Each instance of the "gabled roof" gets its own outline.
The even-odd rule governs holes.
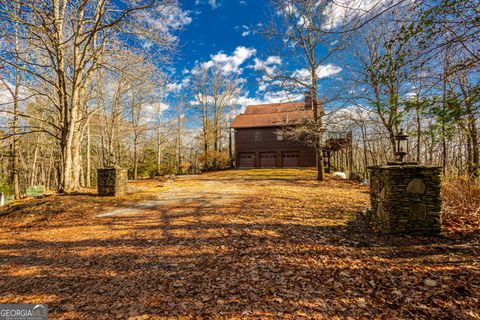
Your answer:
[[[251,105],[246,107],[244,114],[264,114],[284,112],[289,112],[303,110],[305,109],[305,102],[287,102],[285,103],[264,104],[258,105]]]
[[[248,106],[243,114],[237,115],[230,127],[233,128],[244,128],[267,127],[272,127],[292,125],[299,124],[308,119],[313,119],[313,114],[312,110],[305,110],[305,102],[288,102],[286,103],[281,103],[257,105]]]

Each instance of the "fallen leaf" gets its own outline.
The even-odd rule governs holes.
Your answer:
[[[435,280],[429,279],[425,279],[424,281],[425,285],[430,286],[428,287],[433,287],[437,285],[437,282]]]

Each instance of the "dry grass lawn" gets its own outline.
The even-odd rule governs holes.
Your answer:
[[[172,183],[147,180],[133,183],[134,193],[118,198],[98,198],[91,189],[80,194],[22,201],[0,211],[0,273],[0,303],[48,303],[51,319],[264,318],[398,318],[441,318],[480,319],[480,271],[478,238],[437,238],[386,236],[372,234],[361,221],[359,212],[368,207],[369,196],[367,187],[344,181],[316,182],[314,170],[235,170],[178,178]]]

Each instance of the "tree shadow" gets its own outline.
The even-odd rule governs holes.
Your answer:
[[[434,318],[463,317],[476,308],[475,303],[479,297],[478,248],[475,243],[453,241],[449,239],[393,236],[372,233],[360,217],[345,223],[331,218],[327,226],[315,219],[298,220],[298,215],[287,214],[279,218],[260,205],[257,198],[239,200],[231,198],[220,204],[222,197],[213,192],[206,192],[203,197],[174,205],[150,207],[138,214],[86,219],[55,221],[41,239],[23,231],[13,239],[5,232],[0,240],[0,303],[48,303],[51,318],[76,318],[81,319],[206,317],[213,316],[229,318],[273,318],[286,317],[327,318],[340,317],[365,318],[375,314],[388,318],[431,318],[434,309]],[[41,232],[45,225],[32,226],[32,232]],[[62,234],[71,230],[73,224],[80,234]],[[426,279],[436,281],[433,287],[425,284]],[[332,218],[321,212],[312,212],[320,217]],[[109,233],[95,234],[108,227]],[[93,232],[89,237],[81,232]]]
[[[294,317],[299,312],[307,317],[326,316],[360,317],[366,312],[405,317],[430,315],[421,306],[435,307],[440,317],[451,315],[448,305],[438,307],[435,302],[439,299],[449,303],[462,303],[464,308],[475,308],[470,301],[477,296],[478,279],[472,279],[470,260],[464,260],[453,270],[439,269],[435,271],[420,269],[413,263],[399,264],[398,258],[411,258],[410,252],[406,255],[385,255],[384,247],[364,248],[359,252],[351,251],[355,243],[337,237],[339,232],[343,235],[346,228],[297,225],[259,224],[233,224],[221,227],[232,232],[228,235],[207,237],[202,236],[202,230],[218,228],[216,224],[188,225],[184,229],[193,230],[196,237],[189,239],[158,233],[157,237],[74,241],[38,241],[24,240],[16,245],[0,245],[2,252],[15,250],[18,254],[1,254],[3,272],[0,278],[2,303],[10,297],[19,298],[21,302],[47,302],[53,318],[113,318],[117,316],[176,317],[219,315],[226,317],[263,317],[269,314]],[[425,279],[433,279],[441,284],[446,278],[455,278],[458,284],[433,291],[423,284]],[[36,297],[53,296],[49,301],[36,301]],[[450,261],[446,254],[435,265]],[[416,302],[405,300],[410,294],[415,294]],[[18,270],[38,270],[32,274],[24,274]],[[390,293],[400,289],[401,295]],[[257,234],[250,231],[265,231]]]

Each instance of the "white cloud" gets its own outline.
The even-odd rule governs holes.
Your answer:
[[[164,112],[170,108],[170,105],[167,104],[163,102],[152,102],[154,103],[149,103],[145,104],[143,110],[144,110],[143,114],[143,118],[146,123],[154,123],[160,120]]]
[[[227,118],[233,119],[235,116],[244,112],[246,108],[246,106],[273,103],[288,102],[303,99],[303,96],[299,95],[290,94],[285,91],[281,91],[277,92],[271,92],[266,94],[259,98],[253,98],[248,96],[248,93],[237,97],[233,102],[233,107],[228,111]]]
[[[317,10],[316,15],[321,15],[320,11],[326,18],[321,28],[328,29],[336,28],[344,24],[351,22],[356,19],[362,19],[379,12],[379,10],[383,9],[387,6],[403,0],[336,0],[334,1],[318,1],[312,5],[312,10]],[[283,5],[281,5],[277,12],[277,15],[287,15],[295,17],[296,21],[298,25],[305,28],[309,27],[312,22],[305,19],[301,12],[304,10],[299,10],[294,4],[289,1],[285,1]],[[414,0],[407,0],[413,2]]]
[[[277,91],[272,91],[264,93],[263,95],[256,98],[248,97],[248,95],[243,95],[236,98],[234,104],[241,106],[256,105],[261,104],[278,103],[296,101],[303,100],[303,95],[299,94],[291,93],[285,90],[281,90]]]
[[[235,100],[235,104],[242,106],[252,105],[261,104],[262,102],[263,101],[256,98],[253,98],[249,97],[246,95],[242,95],[244,96],[240,96]]]
[[[301,94],[297,94],[291,93],[285,90],[275,91],[267,92],[257,97],[249,97],[248,92],[242,95],[235,97],[231,104],[233,107],[231,113],[233,116],[240,113],[244,111],[245,107],[249,105],[254,105],[274,103],[278,103],[296,101],[300,101],[304,99],[304,96]],[[209,96],[204,96],[201,94],[199,94],[199,98],[189,102],[193,106],[198,106],[199,104],[198,99],[203,100],[208,103],[212,103],[214,101],[213,97]]]
[[[232,55],[228,55],[223,52],[222,51],[216,54],[211,56],[211,60],[208,61],[196,66],[192,71],[193,74],[198,73],[200,69],[207,70],[215,66],[220,68],[225,74],[234,73],[241,74],[243,70],[240,67],[244,62],[256,54],[256,49],[240,46],[235,49]]]
[[[3,109],[7,109],[12,106],[13,102],[13,98],[12,94],[8,88],[10,88],[13,92],[14,88],[14,84],[10,82],[6,81],[4,82],[0,82],[0,110]],[[20,85],[19,90],[19,94],[18,98],[23,106],[23,102],[33,93],[27,87]]]
[[[340,42],[337,40],[335,40],[329,43],[330,46],[334,46]]]
[[[176,83],[171,83],[167,84],[166,88],[167,92],[179,92],[183,87],[182,83],[178,83],[178,82]]]
[[[242,25],[241,27],[243,30],[242,34],[241,32],[242,37],[246,37],[247,36],[256,34],[256,30],[255,29],[250,27],[246,25]],[[236,26],[234,29],[239,32],[240,26]]]
[[[266,60],[262,60],[257,58],[254,59],[254,63],[253,69],[258,71],[262,71],[264,70],[268,72],[266,73],[269,73],[267,69],[269,68],[273,68],[273,66],[282,64],[282,59],[278,56],[269,56]]]
[[[0,108],[2,105],[6,105],[13,102],[12,98],[12,94],[8,90],[3,82],[0,82]],[[9,82],[7,82],[8,87],[13,88],[13,84],[12,84]]]
[[[201,105],[200,104],[199,100],[200,101],[203,103],[207,104],[211,104],[215,102],[215,100],[213,96],[205,95],[201,93],[199,93],[195,95],[195,99],[194,99],[190,101],[190,105],[195,106]]]
[[[304,98],[302,94],[297,94],[284,90],[280,90],[278,91],[270,91],[266,93],[263,97],[263,103],[278,103],[285,102],[298,101],[303,99]]]
[[[157,113],[158,112],[162,113],[170,108],[171,107],[167,104],[163,102],[155,102],[153,103],[149,103],[144,106],[144,109],[149,112],[153,113]]]
[[[143,23],[151,30],[163,33],[167,35],[172,31],[183,27],[191,23],[192,19],[187,11],[183,11],[178,5],[165,5],[164,3],[160,3],[160,4],[151,10],[147,11],[139,11],[136,13],[138,17],[139,21]]]
[[[342,70],[342,68],[338,66],[332,64],[329,64],[325,65],[321,65],[316,69],[317,77],[318,79],[330,77],[331,76],[341,72]]]
[[[273,81],[270,77],[278,73],[278,68],[282,63],[282,59],[278,56],[269,56],[266,60],[262,60],[257,58],[254,59],[254,66],[250,66],[255,70],[264,72],[263,76],[258,79],[258,87],[257,94],[266,91],[270,88],[278,84],[278,81]]]
[[[278,66],[282,64],[281,58],[277,56],[270,56],[265,60],[255,59],[255,64],[251,67],[255,70],[260,70],[265,72],[262,77],[258,78],[258,89],[256,92],[257,96],[264,95],[260,100],[266,103],[274,103],[299,100],[304,98],[302,94],[291,94],[291,89],[298,89],[298,85],[293,81],[285,81],[271,78],[277,74],[281,74],[278,71]],[[342,71],[341,67],[331,64],[324,65],[320,65],[317,69],[317,79],[328,78]],[[295,70],[291,75],[292,77],[306,84],[308,84],[311,80],[310,73],[307,68]],[[290,90],[284,90],[287,86]]]
[[[317,69],[316,71],[317,79],[327,78],[337,74],[342,71],[342,68],[338,66],[332,64],[328,64],[326,65],[320,65]],[[295,72],[291,75],[300,81],[305,82],[309,82],[311,77],[310,71],[306,69],[300,69],[295,71]]]
[[[167,84],[166,87],[166,92],[169,94],[175,94],[180,92],[184,89],[189,85],[191,80],[189,76],[185,76],[181,81],[177,82],[172,82]]]
[[[288,2],[284,8],[282,8],[286,13],[291,15],[292,14],[297,14],[297,10],[293,4],[289,3]],[[280,10],[279,14],[283,14]]]
[[[213,8],[211,9],[215,9],[218,8],[219,4],[217,1],[218,0],[208,0],[208,4]]]
[[[195,0],[195,4],[196,6],[208,4],[212,9],[217,9],[217,8],[222,6],[222,1],[216,0],[206,0],[208,1],[202,0]]]
[[[344,23],[347,23],[355,19],[369,15],[378,11],[388,5],[392,4],[393,1],[385,0],[336,0],[328,4],[323,12],[328,18],[326,22],[322,27],[326,29],[332,29],[338,27]]]
[[[259,79],[259,87],[257,93],[263,91],[267,90],[269,86],[273,85],[275,83],[268,77],[275,74],[276,74],[278,70],[278,66],[282,64],[282,59],[278,56],[270,56],[265,60],[255,58],[254,61],[253,69],[257,71],[262,71],[266,73]]]
[[[4,83],[0,83],[0,108],[4,105],[6,105],[12,103],[12,98],[11,94],[3,84]],[[11,86],[10,83],[9,85]]]
[[[255,64],[252,66],[254,70],[258,70],[266,72],[258,80],[258,89],[256,93],[258,95],[263,93],[264,95],[262,100],[266,103],[272,103],[288,101],[294,101],[301,98],[301,96],[288,94],[287,91],[274,91],[287,85],[292,88],[297,86],[292,79],[292,81],[273,80],[272,76],[278,74],[278,66],[282,64],[281,58],[277,56],[270,56],[265,60],[255,59]],[[327,64],[325,65],[320,65],[317,69],[317,79],[327,78],[339,73],[343,70],[341,67],[331,64]],[[311,80],[311,75],[307,68],[295,70],[291,75],[291,76],[301,82],[308,84]]]
[[[366,122],[372,120],[372,112],[366,108],[360,105],[356,106],[354,105],[350,105],[327,114],[324,119],[324,124],[328,127],[333,131],[342,131],[351,130],[351,128],[356,126],[356,123],[361,122],[359,121]]]

